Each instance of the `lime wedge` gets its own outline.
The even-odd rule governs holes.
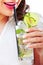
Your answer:
[[[24,20],[23,18],[24,22],[28,28],[32,27],[37,25],[39,20],[39,15],[35,13],[31,13],[31,12],[24,15]]]

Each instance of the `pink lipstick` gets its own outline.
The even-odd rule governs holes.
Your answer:
[[[7,6],[6,7],[12,10],[14,7],[16,3],[12,2],[5,2],[3,3]]]

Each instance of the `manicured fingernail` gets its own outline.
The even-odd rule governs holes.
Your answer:
[[[24,38],[25,38],[25,35],[21,36]]]
[[[26,36],[26,34],[25,34],[21,37],[25,38]]]
[[[23,40],[23,43],[26,43],[27,41],[28,40]]]
[[[28,32],[29,30],[30,29],[26,29],[25,32]]]
[[[25,49],[30,48],[31,44],[32,43],[28,43],[25,47]]]

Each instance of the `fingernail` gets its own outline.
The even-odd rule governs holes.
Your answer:
[[[25,32],[28,32],[29,30],[30,29],[26,29]]]
[[[21,37],[25,38],[26,36],[26,34],[25,34]]]
[[[23,40],[23,43],[26,43],[27,41],[28,40]]]
[[[25,47],[25,49],[30,48],[31,44],[32,43],[28,43]]]

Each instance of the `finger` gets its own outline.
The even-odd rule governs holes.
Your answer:
[[[43,37],[34,37],[36,38],[31,38],[25,39],[24,38],[23,43],[27,44],[28,43],[34,43],[43,42]]]
[[[26,48],[43,48],[43,43],[38,43],[36,44],[27,44]]]
[[[35,37],[41,37],[42,36],[43,38],[43,32],[36,31],[34,32],[27,33],[23,35],[23,38]]]
[[[26,30],[26,32],[30,32],[37,31],[42,31],[40,29],[34,28],[30,28]]]

